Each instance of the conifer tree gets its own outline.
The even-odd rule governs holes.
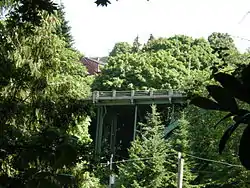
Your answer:
[[[163,129],[164,127],[161,122],[159,113],[157,111],[155,106],[152,106],[152,113],[147,115],[145,124],[140,123],[141,132],[137,136],[135,140],[131,144],[129,151],[129,156],[131,161],[122,164],[118,167],[119,169],[118,187],[122,187],[123,188],[127,187],[140,188],[142,187],[147,188],[161,188],[166,186],[164,184],[166,175],[165,164],[166,155],[167,147],[166,143],[163,137]]]
[[[141,44],[140,44],[139,40],[139,36],[137,36],[134,40],[132,50],[132,52],[136,53],[140,51]]]
[[[65,8],[63,4],[61,4],[57,12],[58,19],[61,21],[61,24],[58,25],[57,28],[56,32],[58,36],[66,42],[66,47],[72,48],[74,42],[73,37],[71,34],[71,27],[69,26],[69,22],[66,20],[65,15],[64,8]]]
[[[148,40],[148,42],[154,40],[156,38],[152,35],[154,34],[150,34],[150,36]]]
[[[193,160],[189,158],[184,154],[189,152],[188,129],[189,123],[185,118],[185,114],[183,112],[179,120],[177,120],[178,128],[173,131],[170,137],[166,140],[168,147],[167,151],[166,166],[165,165],[166,173],[166,187],[170,188],[174,188],[176,187],[177,179],[177,174],[178,170],[177,167],[178,157],[177,159],[178,153],[176,152],[181,152],[183,157],[185,158],[184,166],[184,170],[185,172],[183,176],[183,186],[186,188],[193,187],[192,182],[193,181],[195,177],[190,170],[193,162]]]

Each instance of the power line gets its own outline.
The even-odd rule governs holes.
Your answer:
[[[209,162],[218,163],[216,164],[221,164],[231,167],[239,167],[244,168],[240,165],[237,165],[225,162],[215,160],[211,159],[209,159],[201,157],[195,156],[193,155],[182,151],[182,153],[183,153],[188,156],[194,158],[205,161]],[[172,149],[176,151],[176,152],[180,152],[178,151],[171,146],[169,145],[171,148]]]
[[[243,17],[238,24],[241,24],[243,22],[250,12],[250,11],[247,11],[245,15]]]
[[[238,38],[238,39],[250,42],[250,39],[245,38],[240,36],[237,36],[229,35],[233,38]]]
[[[226,165],[232,167],[242,167],[241,165],[237,165],[225,162],[215,160],[211,159],[209,159],[201,157],[196,156],[183,151],[179,151],[173,148],[173,145],[172,147],[169,143],[168,145],[169,147],[176,152],[180,152],[190,157],[205,161],[210,162],[221,164]]]
[[[138,161],[149,160],[157,157],[146,157],[144,158],[130,159],[123,160],[112,162],[113,164],[122,163],[130,162],[134,161]],[[109,165],[109,162],[105,163],[100,163],[103,165]],[[175,153],[171,154],[167,155],[170,156],[177,154]]]
[[[216,163],[226,165],[232,167],[237,167],[244,168],[240,165],[237,165],[225,162],[215,160],[209,159],[204,158],[195,156],[190,154],[185,153],[186,155],[191,157],[194,158],[205,161]]]
[[[231,167],[236,167],[243,168],[243,166],[239,165],[237,165],[225,162],[215,160],[211,159],[207,159],[207,158],[200,157],[193,155],[190,154],[185,152],[181,152],[183,153],[187,156],[201,160],[209,162],[211,162],[224,165]],[[156,157],[147,157],[145,158],[129,159],[123,160],[112,162],[114,164],[123,163],[136,161],[140,161],[149,160],[154,158]],[[176,152],[172,154],[170,154],[170,156],[175,155],[178,151],[172,148],[170,149],[172,149]],[[109,165],[109,161],[108,163],[100,163],[103,165]]]

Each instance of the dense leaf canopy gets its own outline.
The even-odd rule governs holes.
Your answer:
[[[187,36],[179,35],[167,38],[156,38],[151,35],[147,43],[141,46],[138,35],[132,45],[123,41],[115,45],[108,58],[108,63],[104,68],[101,75],[97,76],[92,85],[92,77],[87,76],[86,69],[78,62],[81,54],[72,48],[72,38],[70,34],[70,28],[64,18],[63,7],[59,7],[51,1],[9,0],[0,2],[0,9],[5,13],[0,22],[0,56],[0,170],[0,187],[35,187],[39,184],[42,187],[99,187],[99,180],[94,177],[90,168],[96,164],[91,161],[93,150],[90,146],[91,141],[88,128],[91,120],[88,115],[93,111],[81,100],[92,90],[158,89],[169,89],[184,90],[201,96],[192,101],[195,105],[210,110],[216,110],[221,112],[203,110],[192,106],[184,109],[186,115],[176,122],[179,126],[167,136],[167,140],[163,139],[163,123],[159,121],[161,115],[165,115],[166,109],[162,108],[160,115],[154,110],[139,127],[137,138],[131,145],[129,152],[129,158],[135,159],[154,156],[154,160],[146,161],[139,161],[120,166],[118,173],[118,179],[121,186],[148,187],[176,187],[176,150],[182,151],[185,159],[185,173],[184,177],[185,187],[229,187],[240,188],[249,187],[249,172],[240,166],[240,162],[249,170],[249,100],[249,62],[249,51],[242,53],[238,51],[229,34],[221,33],[212,33],[207,40],[202,38],[196,39]],[[234,165],[224,166],[220,163],[212,162],[191,156],[196,156],[216,161],[223,160]],[[112,2],[105,0],[96,0],[97,5],[106,6]],[[180,117],[180,110],[172,107],[174,116]],[[220,119],[223,126],[212,129],[211,124],[216,125]],[[106,166],[101,168],[103,177],[108,175]],[[233,124],[224,132],[224,127],[228,124]],[[213,73],[215,80],[210,79]],[[204,97],[208,93],[210,97]]]
[[[1,133],[0,141],[1,145],[1,159],[0,186],[10,187],[34,187],[38,184],[44,186],[62,187],[67,185],[71,186],[75,184],[77,179],[72,175],[73,171],[71,170],[76,164],[88,161],[89,144],[91,140],[88,133],[89,120],[86,115],[86,112],[91,110],[81,101],[90,93],[90,81],[86,76],[86,69],[79,62],[80,54],[70,48],[66,48],[65,41],[60,38],[55,31],[60,21],[56,17],[50,16],[46,13],[42,13],[42,24],[33,30],[33,35],[27,35],[20,26],[10,27],[11,18],[1,22],[1,43],[3,44],[1,50],[1,68],[0,103],[1,115],[0,119]],[[84,165],[83,171],[87,169],[88,166]]]
[[[162,38],[149,40],[148,43],[144,45],[140,51],[136,52],[132,52],[132,46],[126,43],[120,43],[116,44],[108,60],[108,63],[103,70],[101,75],[96,79],[93,88],[96,89],[101,89],[110,90],[115,89],[119,90],[132,89],[166,89],[189,90],[195,88],[198,90],[197,86],[205,84],[211,73],[210,69],[214,66],[216,62],[221,62],[212,52],[212,49],[207,41],[203,39],[192,39],[191,37],[183,36],[175,36],[168,38]]]

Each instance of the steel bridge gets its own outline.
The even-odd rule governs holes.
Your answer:
[[[127,91],[118,91],[115,90],[111,91],[96,91],[92,92],[91,96],[85,99],[87,103],[91,103],[97,107],[97,112],[95,132],[95,155],[100,156],[102,149],[103,136],[107,135],[106,131],[110,131],[110,152],[114,154],[116,145],[117,134],[117,114],[114,110],[110,110],[109,114],[109,118],[106,117],[108,113],[107,109],[112,109],[108,107],[115,106],[132,106],[133,110],[133,139],[135,139],[137,127],[138,106],[142,105],[146,105],[159,104],[168,106],[178,104],[185,104],[187,100],[187,97],[185,93],[180,91],[166,90],[145,90],[133,91],[135,90]],[[104,122],[104,118],[106,118],[110,127],[105,126]],[[174,127],[168,127],[167,132],[171,131]]]

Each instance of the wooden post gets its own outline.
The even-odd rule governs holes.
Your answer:
[[[181,154],[182,153],[178,152],[178,175],[177,188],[182,188],[183,186],[183,172],[184,160],[181,156]]]
[[[96,97],[95,95],[96,99],[95,97],[97,103],[98,100],[100,95],[100,92],[98,91],[96,91]]]
[[[116,97],[116,90],[112,90],[112,97]]]
[[[153,90],[150,90],[150,97],[153,97]]]
[[[135,103],[134,102],[134,99],[135,91],[133,90],[131,90],[131,104]]]
[[[169,90],[168,94],[169,96],[169,102],[171,105],[172,102],[173,90]]]
[[[137,115],[138,107],[139,106],[135,105],[134,119],[134,127],[133,136],[133,140],[135,140],[136,135],[136,131],[137,127],[136,129],[137,125]]]
[[[92,94],[92,99],[93,105],[96,101],[95,99],[96,95],[96,91],[93,91]]]

